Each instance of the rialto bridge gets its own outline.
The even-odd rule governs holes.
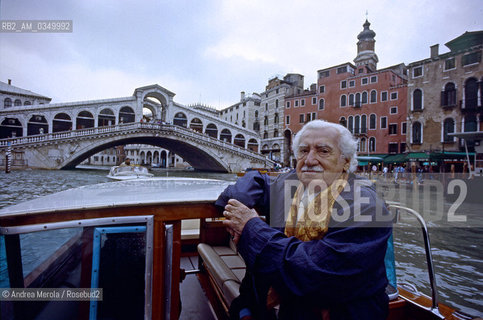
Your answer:
[[[135,144],[148,144],[165,148],[179,155],[191,164],[195,169],[233,172],[242,170],[248,167],[258,167],[271,166],[272,162],[258,153],[260,140],[259,136],[254,132],[220,119],[215,109],[198,106],[184,106],[173,101],[174,93],[158,85],[151,85],[135,89],[134,94],[130,97],[80,102],[16,106],[0,109],[0,155],[3,160],[9,144],[12,152],[26,160],[28,167],[53,169],[72,168],[93,154],[116,145]]]

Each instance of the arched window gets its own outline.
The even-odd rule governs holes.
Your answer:
[[[245,148],[245,137],[241,134],[237,134],[234,139],[234,144],[242,148]]]
[[[369,129],[375,130],[376,128],[377,120],[377,116],[375,114],[371,114],[370,117]]]
[[[324,99],[320,99],[319,102],[319,110],[323,110],[325,106],[325,101]]]
[[[106,108],[101,111],[98,117],[98,127],[106,126],[110,126],[115,125],[115,116],[112,110]]]
[[[173,120],[173,124],[178,126],[185,127],[186,129],[187,125],[187,118],[185,114],[181,112],[177,112],[179,113],[176,113]]]
[[[367,133],[367,117],[366,115],[362,115],[361,118],[361,133],[363,134]]]
[[[467,80],[466,80],[465,84],[464,95],[464,108],[467,109],[473,109],[477,107],[478,87],[477,81],[475,78],[471,78]]]
[[[279,133],[277,129],[274,129],[273,136],[275,138],[279,136]]]
[[[349,97],[349,106],[353,106],[354,104],[354,94],[350,94]]]
[[[252,138],[248,141],[247,148],[248,149],[254,152],[258,152],[258,143],[256,139]]]
[[[363,138],[361,139],[360,140],[359,151],[362,152],[366,152],[366,140],[367,139]]]
[[[353,127],[353,123],[354,121],[353,116],[349,116],[348,119],[348,128],[351,133],[353,133],[354,132]]]
[[[268,132],[266,131],[264,131],[263,135],[263,139],[268,139]]]
[[[128,106],[124,106],[126,107],[122,107],[119,112],[119,122],[122,123],[130,123],[135,122],[135,114],[134,110],[130,107]]]
[[[422,126],[420,122],[417,121],[413,123],[412,128],[412,143],[415,144],[421,144],[422,142]]]
[[[255,131],[259,131],[260,129],[260,125],[258,121],[255,121],[253,124],[253,130]]]
[[[205,130],[205,134],[206,134],[214,138],[218,138],[218,130],[215,124],[211,123],[209,124],[208,124]]]
[[[375,137],[370,137],[369,140],[369,152],[375,152],[376,150],[376,142]]]
[[[231,143],[232,138],[232,134],[231,134],[230,130],[226,129],[223,129],[220,134],[220,140],[230,143]]]
[[[14,104],[14,106],[22,106],[22,103],[20,99],[15,99]]]
[[[361,95],[360,93],[356,93],[355,98],[355,105],[356,107],[360,107],[361,105]]]
[[[277,98],[275,101],[275,108],[278,108],[279,104],[279,100]]]
[[[32,105],[31,104],[31,102],[27,100],[24,102],[24,106]]]
[[[347,104],[347,96],[345,95],[341,95],[340,100],[340,107],[345,107]]]
[[[414,111],[418,111],[422,110],[422,93],[421,89],[417,89],[413,91],[413,109]]]
[[[27,124],[27,134],[28,136],[41,134],[47,134],[48,132],[48,123],[44,115],[33,115],[30,119]]]
[[[362,104],[367,104],[368,102],[368,95],[366,91],[365,90],[362,94]]]
[[[95,123],[93,115],[88,111],[82,111],[77,115],[76,122],[76,129],[79,129],[90,128],[94,127],[94,123]]]
[[[370,103],[377,103],[377,92],[376,90],[372,90],[370,94]]]
[[[4,106],[5,108],[13,106],[12,105],[12,100],[9,98],[5,98],[4,101]]]
[[[9,138],[22,137],[23,135],[23,128],[21,122],[16,118],[6,118],[1,122],[0,127],[0,139]]]
[[[347,127],[347,121],[345,117],[341,117],[339,121],[339,125],[340,124],[345,127]]]
[[[454,119],[450,118],[448,118],[444,120],[443,125],[443,141],[446,142],[454,142],[454,138],[455,137],[447,135],[450,133],[454,133],[455,131],[455,123]]]
[[[277,124],[279,123],[279,114],[277,113],[275,113],[274,118],[274,123]]]
[[[446,106],[450,107],[452,106],[456,106],[456,91],[455,84],[453,83],[447,83],[445,86],[444,91],[441,92],[441,106],[445,107]]]
[[[198,118],[193,118],[190,123],[190,129],[191,129],[200,133],[202,133],[203,126],[202,121]]]
[[[264,119],[264,126],[268,126],[268,116],[265,116]]]
[[[358,115],[356,115],[354,119],[354,132],[355,134],[359,134],[360,132],[360,116]]]
[[[255,118],[258,118],[259,113],[258,110],[255,110]]]
[[[72,123],[71,118],[68,114],[64,113],[58,113],[60,114],[56,114],[53,121],[52,132],[56,132],[67,131],[72,130]]]

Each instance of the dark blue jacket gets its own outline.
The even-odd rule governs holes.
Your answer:
[[[337,212],[332,214],[328,232],[323,239],[303,242],[293,237],[287,237],[283,232],[286,216],[291,200],[286,198],[293,196],[298,182],[295,171],[281,175],[275,179],[257,172],[249,172],[222,193],[216,203],[219,207],[224,207],[229,199],[234,198],[251,208],[256,208],[260,215],[265,215],[270,225],[257,218],[249,220],[244,229],[237,247],[247,266],[247,274],[240,289],[241,295],[235,303],[240,308],[249,307],[258,319],[270,317],[265,310],[267,289],[271,286],[275,288],[281,299],[279,319],[316,319],[321,309],[329,309],[331,320],[369,319],[374,320],[387,318],[388,298],[385,292],[387,281],[384,260],[388,239],[392,231],[390,217],[384,203],[377,195],[374,189],[366,180],[350,175],[348,185],[334,206]]]

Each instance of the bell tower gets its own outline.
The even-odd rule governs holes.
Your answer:
[[[354,61],[355,65],[360,69],[363,67],[365,72],[372,72],[376,71],[377,67],[378,58],[375,52],[375,40],[374,38],[376,34],[374,31],[369,28],[370,24],[367,19],[363,25],[363,31],[361,31],[357,37],[359,41],[357,43],[357,55]]]

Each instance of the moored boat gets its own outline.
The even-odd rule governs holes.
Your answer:
[[[110,171],[107,177],[114,180],[130,180],[135,179],[150,178],[154,176],[154,175],[150,173],[146,167],[135,165],[130,166],[115,166],[111,167]]]

